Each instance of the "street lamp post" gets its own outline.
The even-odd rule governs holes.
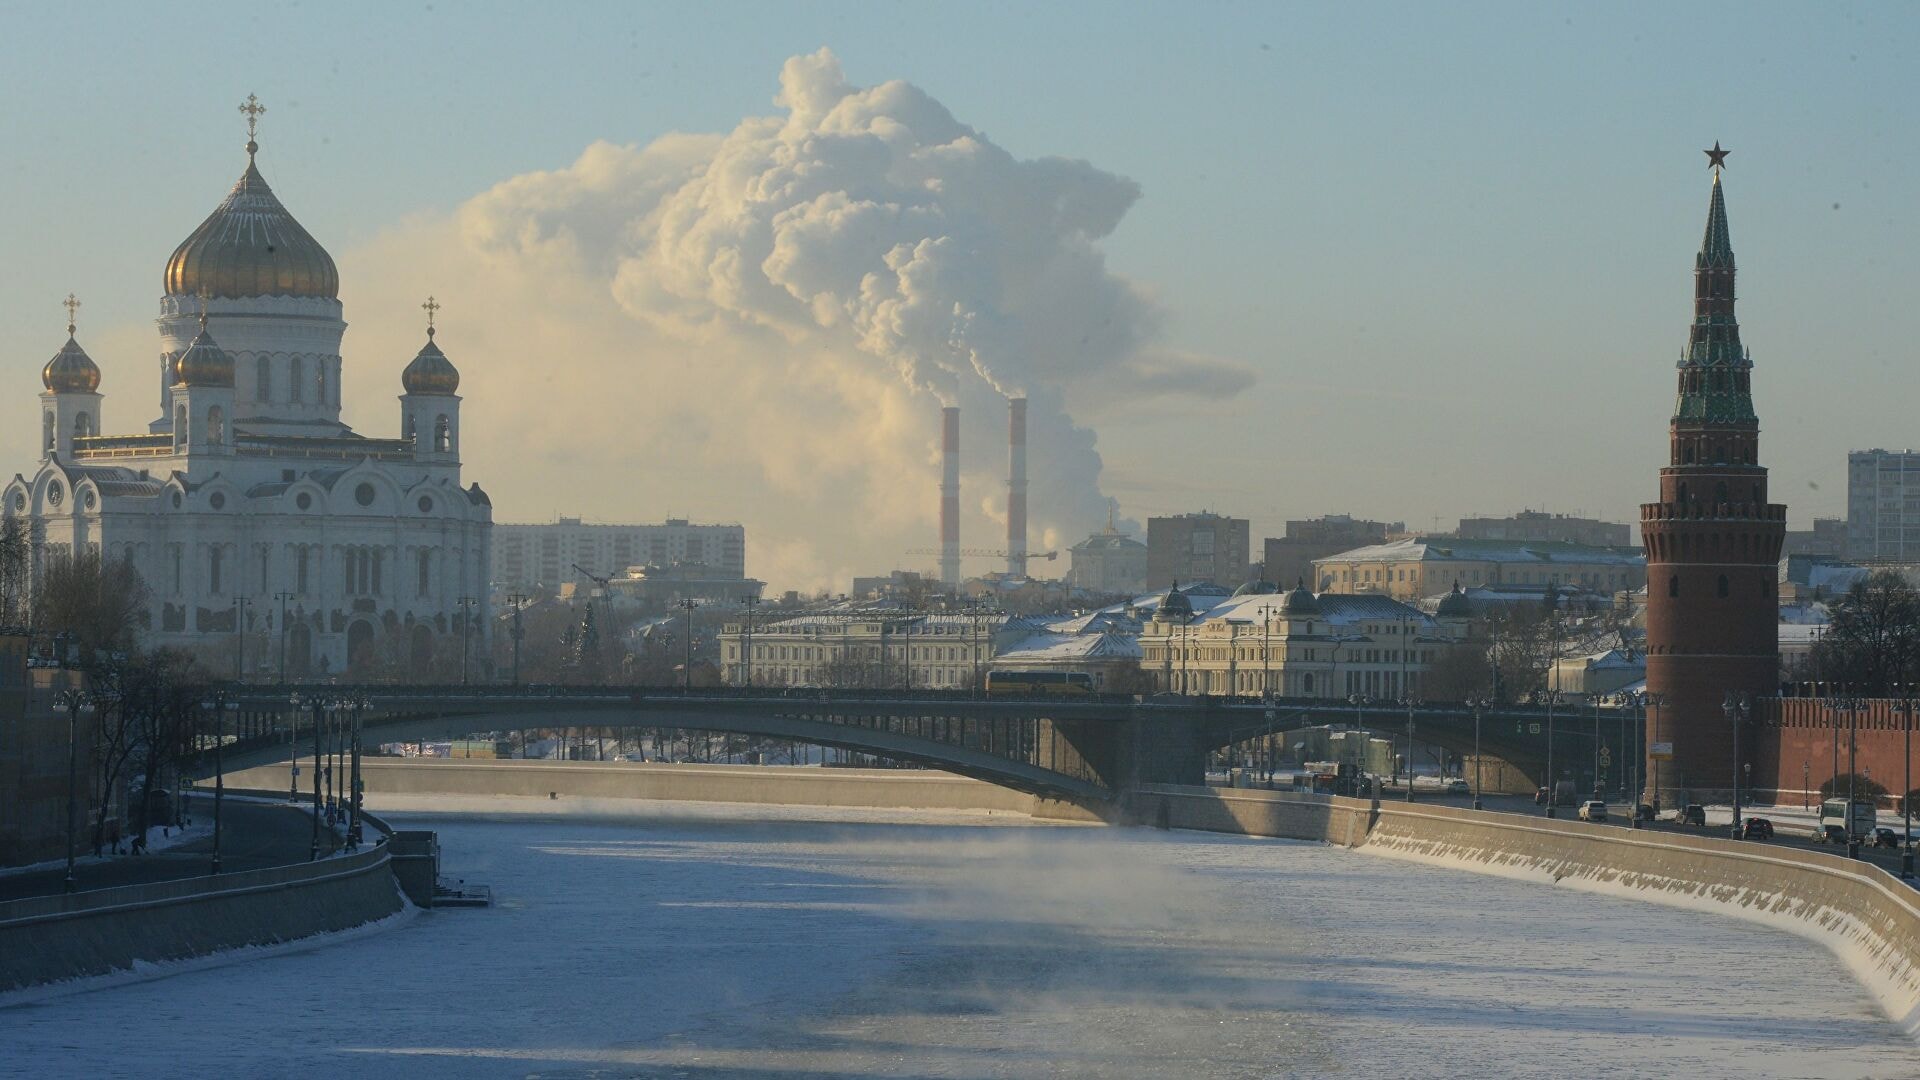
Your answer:
[[[684,597],[678,602],[685,612],[683,662],[683,693],[690,693],[691,685],[692,616],[697,603],[693,597]]]
[[[1901,803],[1903,819],[1902,851],[1900,877],[1909,880],[1914,878],[1914,851],[1912,827],[1911,796],[1913,790],[1912,771],[1913,691],[1912,682],[1902,683],[1902,698],[1899,706],[1903,720],[1904,754],[1904,776]]]
[[[1733,741],[1733,802],[1731,838],[1737,840],[1742,839],[1741,790],[1742,764],[1740,754],[1740,731],[1750,711],[1750,699],[1745,695],[1728,691],[1723,702],[1723,710],[1732,729]]]
[[[202,709],[213,714],[215,728],[214,733],[215,767],[214,830],[210,873],[216,875],[222,873],[222,812],[224,797],[224,764],[223,757],[225,717],[229,708],[238,711],[238,702],[228,703],[225,688],[215,688],[210,699],[202,701]]]
[[[752,666],[753,656],[752,647],[754,607],[761,602],[759,595],[751,592],[742,597],[746,612],[745,641],[742,657],[744,682],[749,689],[753,686],[753,675]]]
[[[1652,735],[1649,741],[1653,743],[1660,743],[1662,734],[1661,711],[1665,699],[1663,693],[1650,691],[1645,693],[1644,700],[1652,711]],[[1652,757],[1652,808],[1656,816],[1660,810],[1661,794],[1660,757]]]
[[[1270,675],[1271,650],[1270,643],[1271,617],[1275,609],[1270,603],[1259,608],[1263,617],[1262,692],[1262,700],[1271,700]]]
[[[275,594],[275,598],[280,604],[278,629],[279,631],[278,682],[284,685],[286,681],[287,636],[287,602],[296,595],[288,591],[282,591]]]
[[[76,798],[77,714],[83,711],[92,712],[94,707],[91,695],[77,688],[69,687],[62,690],[56,700],[59,705],[67,710],[68,717],[69,739],[67,771],[66,828],[66,867],[63,891],[70,893],[76,890],[75,864],[76,818]]]
[[[1414,801],[1414,770],[1415,738],[1416,732],[1414,707],[1417,701],[1410,693],[1403,696],[1402,703],[1406,709],[1409,740],[1407,760],[1408,771],[1406,793],[1406,800],[1409,804]]]
[[[318,694],[303,695],[296,692],[290,696],[289,702],[297,710],[302,708],[311,709],[313,728],[313,774],[310,861],[318,859],[321,816],[321,802],[322,742],[321,719],[326,700]]]
[[[351,848],[357,848],[361,841],[361,808],[362,796],[360,732],[362,711],[372,706],[364,696],[356,696],[351,703],[351,765],[350,790],[348,796],[348,842]]]
[[[470,596],[460,596],[455,603],[463,610],[460,623],[461,641],[461,684],[465,687],[469,682],[468,662],[469,644],[473,629],[473,610],[478,602],[477,598]]]
[[[1487,698],[1477,698],[1468,703],[1473,707],[1475,723],[1474,750],[1474,783],[1472,809],[1478,811],[1483,809],[1482,800],[1481,747],[1481,728],[1483,712],[1491,703]]]
[[[236,647],[236,657],[235,680],[236,684],[244,682],[245,664],[245,616],[251,598],[237,594],[234,599]]]
[[[513,592],[506,598],[513,609],[513,623],[510,632],[512,647],[512,682],[517,687],[520,682],[520,648],[524,634],[522,622],[522,611],[529,597],[519,592]]]
[[[1594,745],[1593,756],[1594,798],[1599,799],[1604,797],[1601,775],[1601,707],[1602,695],[1596,693],[1590,696],[1593,707],[1593,739]]]
[[[1556,818],[1557,785],[1554,770],[1553,752],[1554,746],[1554,710],[1560,691],[1549,689],[1544,692],[1547,709],[1547,719],[1546,798],[1545,817]]]

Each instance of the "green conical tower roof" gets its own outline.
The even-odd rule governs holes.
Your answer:
[[[1713,424],[1749,425],[1758,423],[1750,394],[1750,361],[1742,345],[1735,310],[1735,264],[1726,212],[1719,154],[1715,157],[1708,218],[1696,264],[1695,318],[1684,355],[1679,363],[1679,387],[1674,420]]]

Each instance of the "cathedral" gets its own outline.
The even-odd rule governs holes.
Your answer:
[[[218,674],[243,671],[252,679],[327,677],[458,678],[487,654],[490,500],[477,484],[461,487],[459,372],[434,341],[435,301],[427,299],[425,343],[400,374],[397,438],[362,436],[341,420],[343,310],[335,261],[278,200],[257,166],[256,122],[264,108],[249,97],[246,168],[228,195],[167,259],[158,325],[161,341],[156,418],[141,432],[113,435],[103,421],[101,371],[75,337],[74,298],[68,295],[68,338],[43,369],[40,461],[5,485],[0,511],[29,527],[36,578],[50,559],[85,549],[132,561],[150,590],[142,641],[147,645],[185,647],[205,657]]]

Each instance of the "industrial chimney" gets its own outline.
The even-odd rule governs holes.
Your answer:
[[[1014,577],[1025,577],[1027,572],[1027,476],[1026,471],[1027,399],[1023,397],[1009,398],[1010,426],[1007,525],[1007,573]]]
[[[943,584],[953,590],[960,584],[959,539],[959,444],[960,432],[959,409],[955,407],[944,407],[942,413],[943,428],[942,435],[943,456],[940,495],[940,573]]]

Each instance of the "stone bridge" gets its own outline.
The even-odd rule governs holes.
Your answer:
[[[1023,699],[940,692],[814,690],[423,686],[246,685],[221,691],[235,705],[226,730],[237,738],[222,749],[227,770],[269,764],[313,753],[316,718],[324,731],[334,731],[357,715],[362,744],[457,739],[472,733],[575,727],[716,732],[803,742],[938,768],[1032,793],[1082,802],[1101,801],[1144,783],[1200,783],[1210,751],[1318,725],[1346,725],[1389,737],[1413,731],[1418,740],[1463,755],[1474,752],[1476,729],[1474,710],[1459,704],[1404,705],[1315,699],[1248,700],[1170,695]],[[1616,770],[1641,746],[1639,715],[1603,707],[1597,723],[1591,705],[1547,711],[1535,706],[1485,709],[1477,728],[1482,754],[1503,759],[1535,783],[1545,775],[1550,731],[1555,772],[1583,791],[1593,783],[1596,732]],[[215,766],[205,754],[188,771],[205,777]]]

